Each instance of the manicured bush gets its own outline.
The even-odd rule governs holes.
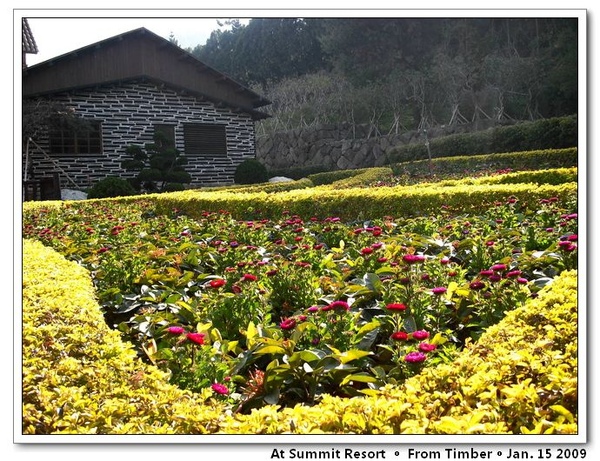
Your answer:
[[[574,433],[577,429],[576,322],[576,274],[568,271],[577,267],[576,169],[524,172],[403,187],[363,188],[365,184],[390,173],[386,168],[366,171],[328,187],[270,193],[262,185],[204,192],[193,191],[71,203],[23,204],[23,236],[43,241],[79,264],[74,266],[26,240],[24,288],[24,314],[27,358],[28,432],[135,433],[139,426],[147,433],[307,433]],[[98,320],[93,309],[135,346],[141,357],[171,372],[161,376],[151,364],[136,366],[133,351],[121,353],[104,329],[96,337],[85,330]],[[79,266],[89,269],[100,305],[80,302],[79,295],[90,296],[89,279]],[[146,381],[139,401],[128,397],[146,375],[155,382],[153,389]],[[181,410],[179,396],[190,396],[193,409]],[[50,400],[63,402],[58,413],[49,412]],[[120,359],[129,373],[111,370]],[[105,402],[111,402],[108,419],[104,416]],[[184,421],[172,417],[184,412]]]
[[[565,117],[540,120],[533,122],[526,122],[504,127],[493,128],[475,133],[451,135],[430,140],[430,149],[432,158],[484,154],[504,152],[514,152],[545,149],[557,149],[578,146],[577,120],[576,116]],[[389,155],[391,163],[396,163],[428,159],[428,152],[424,143],[410,144],[393,149]]]
[[[408,380],[401,386],[390,386],[368,397],[347,399],[327,397],[319,404],[309,408],[303,405],[279,410],[271,406],[255,410],[251,414],[228,417],[222,422],[221,431],[230,432],[271,434],[292,433],[380,434],[574,434],[578,433],[577,336],[577,271],[564,272],[535,299],[507,314],[504,320],[492,327],[475,343],[466,348],[453,363],[424,369],[420,374]]]
[[[22,345],[23,349],[22,430],[23,435],[46,434],[162,434],[183,433],[196,434],[216,431],[223,408],[214,398],[215,394],[209,388],[204,394],[192,394],[168,384],[168,375],[154,367],[141,362],[131,345],[122,341],[118,331],[109,329],[95,299],[96,295],[88,273],[76,263],[67,261],[56,252],[37,243],[25,240],[23,247],[23,312]]]
[[[510,169],[519,170],[538,170],[552,168],[565,168],[578,166],[578,155],[577,148],[566,148],[564,149],[553,149],[519,152],[502,153],[436,158],[432,160],[433,174],[474,174],[481,171],[486,172]],[[429,160],[418,160],[390,165],[396,175],[429,175]]]
[[[333,167],[326,165],[311,165],[307,166],[303,166],[286,168],[271,169],[269,172],[270,177],[281,176],[288,177],[292,179],[298,180],[304,178],[310,177],[312,175],[331,171]]]
[[[167,375],[139,360],[130,345],[122,342],[117,331],[108,329],[104,322],[86,271],[39,243],[25,240],[24,244],[23,305],[23,434],[197,434],[208,433],[231,434],[329,433],[336,434],[576,434],[578,429],[577,342],[577,271],[564,272],[539,293],[538,297],[515,309],[457,356],[452,363],[426,368],[400,386],[387,386],[362,397],[346,398],[326,396],[315,406],[300,404],[288,409],[267,405],[246,415],[227,411],[216,390],[209,388],[196,395],[167,384]]]
[[[97,198],[104,198],[135,195],[136,191],[129,181],[118,177],[108,177],[96,182],[88,192],[88,198],[92,199]]]
[[[234,180],[236,184],[254,184],[266,182],[269,178],[269,174],[265,166],[259,161],[255,159],[246,159],[237,166],[234,175]]]

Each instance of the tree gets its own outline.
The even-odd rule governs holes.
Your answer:
[[[139,189],[144,189],[148,191],[162,191],[182,189],[183,185],[191,182],[191,175],[185,171],[184,166],[188,160],[175,148],[170,145],[166,136],[158,130],[154,136],[154,143],[146,144],[143,149],[140,145],[130,144],[125,151],[131,157],[121,162],[121,167],[126,170],[139,172],[133,184]]]

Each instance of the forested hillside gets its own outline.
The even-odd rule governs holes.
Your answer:
[[[228,29],[214,31],[206,43],[188,50],[203,61],[258,91],[272,101],[270,112],[274,117],[258,125],[259,134],[319,124],[340,122],[369,123],[381,134],[482,120],[530,120],[577,113],[577,18],[268,18],[255,18],[244,24],[232,19]]]

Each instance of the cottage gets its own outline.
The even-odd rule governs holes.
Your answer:
[[[144,28],[139,28],[23,69],[23,100],[41,100],[58,102],[86,121],[86,130],[66,126],[44,130],[28,143],[23,167],[33,178],[59,173],[61,185],[84,188],[107,176],[133,177],[134,173],[121,169],[127,145],[151,143],[156,132],[162,132],[188,160],[186,171],[192,175],[192,186],[232,184],[235,169],[243,160],[255,157],[255,122],[269,116],[257,109],[270,104],[268,100],[207,65],[169,41]]]

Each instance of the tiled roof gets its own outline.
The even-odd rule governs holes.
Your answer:
[[[26,18],[22,18],[22,51],[25,53],[38,54],[38,49],[36,43]]]

